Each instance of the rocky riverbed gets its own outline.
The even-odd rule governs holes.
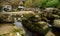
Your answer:
[[[60,20],[59,20],[60,19],[59,11],[56,12],[49,12],[49,11],[38,12],[36,11],[36,12],[32,12],[30,11],[29,13],[28,11],[24,11],[24,12],[19,12],[19,14],[15,12],[15,13],[14,12],[12,13],[12,12],[10,13],[10,12],[2,13],[2,15],[0,15],[0,20],[2,20],[1,24],[3,22],[3,23],[13,23],[17,27],[22,29],[24,29],[25,32],[26,32],[26,35],[25,36],[28,36],[29,35],[29,36],[57,36],[57,35],[60,36],[59,34],[60,31],[59,30],[60,30],[60,27],[59,26],[60,26]],[[18,19],[18,18],[20,18]],[[11,14],[12,14],[12,15]],[[4,19],[4,20],[3,20]],[[9,20],[8,19],[9,19]],[[7,20],[8,20],[8,21]],[[58,34],[57,34],[58,33]]]

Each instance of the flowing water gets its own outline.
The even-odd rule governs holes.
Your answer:
[[[32,36],[32,33],[25,28],[23,27],[22,23],[17,21],[15,17],[14,21],[15,19],[14,25],[18,27],[19,28],[24,29],[26,33],[26,36]]]

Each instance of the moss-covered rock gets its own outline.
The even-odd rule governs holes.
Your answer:
[[[25,32],[24,29],[17,28],[17,27],[12,24],[5,23],[7,24],[0,24],[0,36],[19,36],[17,35],[21,36],[25,36]]]
[[[52,32],[50,31],[44,36],[54,36],[56,35]]]
[[[59,28],[60,28],[60,19],[56,19],[55,21],[54,19],[53,26]]]
[[[40,34],[45,34],[49,31],[49,27],[48,27],[46,22],[42,21],[37,22],[33,22],[29,20],[24,20],[23,19],[22,24],[31,31],[36,32]]]

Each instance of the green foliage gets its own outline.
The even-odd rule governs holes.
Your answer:
[[[50,0],[52,1],[48,1],[46,4],[46,6],[50,7],[54,7],[58,5],[59,3],[59,1],[57,0]]]
[[[38,1],[34,1],[32,4],[32,7],[35,7],[40,8],[41,6],[45,6],[47,0],[36,0]]]
[[[38,1],[33,1],[32,5],[31,6],[31,7],[35,7],[39,8],[43,7],[41,8],[48,7],[58,7],[56,6],[60,5],[59,0],[36,0]]]

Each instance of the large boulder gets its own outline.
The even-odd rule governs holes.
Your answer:
[[[54,19],[53,26],[59,28],[60,28],[60,19],[56,19],[55,21]]]
[[[54,36],[56,35],[52,32],[50,31],[44,36]]]
[[[26,18],[26,19],[22,20],[22,23],[26,28],[29,29],[29,30],[37,33],[45,35],[49,31],[49,27],[48,26],[47,23],[41,20],[41,16],[39,14],[34,14],[34,15],[33,14],[31,15],[31,13],[28,14],[27,15],[26,14],[23,15],[24,18]],[[27,15],[29,15],[27,16]],[[25,16],[26,15],[26,16]]]
[[[25,32],[24,29],[17,28],[17,27],[12,24],[5,23],[7,24],[0,24],[0,36],[19,36],[17,35],[21,36],[25,36]]]

